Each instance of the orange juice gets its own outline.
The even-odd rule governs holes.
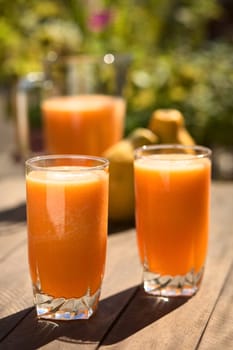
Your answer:
[[[42,105],[43,118],[44,122],[44,128],[45,148],[49,153],[58,154],[76,154],[101,155],[104,151],[122,138],[124,129],[125,105],[124,99],[105,95],[80,95],[78,96],[63,96],[51,98],[44,101]]]
[[[208,238],[209,206],[210,171],[210,160],[207,158],[200,158],[187,154],[159,154],[155,155],[149,155],[135,160],[135,184],[136,206],[136,220],[138,245],[141,262],[147,270],[156,274],[174,276],[181,275],[185,275],[191,272],[198,273],[203,267],[206,257]]]
[[[75,166],[57,167],[33,170],[28,173],[26,178],[29,260],[30,271],[33,284],[39,288],[41,292],[56,298],[77,298],[87,295],[93,295],[100,287],[104,271],[107,229],[107,223],[108,173],[102,170],[89,171]]]

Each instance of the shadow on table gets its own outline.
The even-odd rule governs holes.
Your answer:
[[[0,211],[0,235],[7,235],[17,233],[23,228],[25,228],[26,218],[26,207],[25,202],[24,202],[15,207],[8,209],[7,209]]]
[[[20,224],[26,222],[26,203],[24,202],[22,203],[21,203],[15,207],[8,209],[7,209],[0,211],[0,231],[3,231],[5,225],[7,228],[8,231],[9,229],[11,224],[14,225],[19,223]],[[134,221],[133,220],[129,222],[113,222],[109,221],[108,224],[108,234],[110,235],[115,233],[119,233],[123,231],[131,229],[135,227]]]
[[[108,224],[108,234],[121,233],[119,232],[125,231],[130,229],[135,228],[135,223],[133,219],[132,221],[122,222],[115,222],[109,221]]]
[[[6,222],[10,223],[10,222],[14,223],[19,222],[24,222],[26,219],[26,205],[24,201],[23,203],[21,203],[15,207],[8,209],[7,209],[0,211],[0,222]]]
[[[3,339],[7,337],[7,336],[26,316],[34,310],[34,307],[29,307],[31,308],[24,309],[14,314],[4,318],[0,319],[0,342],[4,340]],[[0,350],[1,348],[1,342],[0,344]]]
[[[2,330],[5,325],[12,325],[12,331],[9,335],[5,334],[5,338],[0,345],[7,348],[36,349],[47,344],[54,340],[71,343],[76,343],[81,347],[83,343],[86,349],[87,344],[100,344],[109,345],[120,341],[128,337],[181,306],[189,299],[185,298],[177,298],[170,300],[161,299],[146,295],[140,286],[136,286],[105,299],[101,300],[96,314],[90,320],[80,320],[68,322],[66,321],[55,321],[37,320],[34,308],[20,311],[25,313],[29,310],[26,316],[24,315],[23,319],[19,321],[19,313],[6,317],[0,321]]]

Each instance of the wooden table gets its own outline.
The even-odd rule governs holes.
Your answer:
[[[29,277],[27,261],[27,246],[25,214],[24,176],[22,175],[2,178],[0,184],[0,260],[1,267],[0,284],[0,349],[69,349],[145,349],[174,350],[179,349],[214,349],[219,350],[233,349],[233,183],[212,183],[212,214],[209,250],[204,279],[200,290],[192,299],[176,298],[168,301],[150,296],[145,295],[141,286],[141,269],[138,259],[134,228],[119,228],[114,231],[110,226],[106,272],[103,285],[101,300],[96,314],[89,320],[83,320],[67,322],[52,322],[37,320],[32,302],[32,291]]]

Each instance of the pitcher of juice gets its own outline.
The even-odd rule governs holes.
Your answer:
[[[45,147],[46,152],[54,154],[58,153],[63,154],[84,154],[100,156],[108,148],[119,141],[123,136],[126,104],[122,96],[128,62],[126,57],[122,58],[109,54],[102,57],[93,57],[87,56],[60,58],[53,62],[47,62],[45,72],[48,80],[50,84],[47,88],[47,97],[41,104],[43,119],[43,124]]]
[[[36,153],[63,154],[84,154],[101,156],[104,151],[122,138],[124,130],[126,103],[124,97],[124,90],[129,66],[131,62],[131,57],[127,55],[118,55],[108,54],[101,56],[84,56],[60,57],[54,54],[44,61],[43,74],[30,74],[22,78],[19,83],[16,96],[16,114],[19,151],[24,159]],[[35,143],[32,139],[32,128],[35,124],[35,117],[38,119],[36,125],[39,125],[41,133],[40,138],[40,147],[34,147]]]

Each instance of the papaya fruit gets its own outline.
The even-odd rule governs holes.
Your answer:
[[[127,138],[123,139],[105,151],[103,156],[110,160],[109,171],[109,219],[113,222],[128,222],[133,220],[134,216],[134,175],[133,171],[134,149],[145,144],[149,144],[156,143],[158,139],[156,135],[149,129],[140,128],[134,130]]]
[[[158,109],[153,113],[151,118],[149,122],[148,128],[154,132],[158,137],[160,143],[190,145],[194,145],[195,141],[194,140],[187,130],[185,126],[185,121],[183,116],[181,112],[175,109]]]

